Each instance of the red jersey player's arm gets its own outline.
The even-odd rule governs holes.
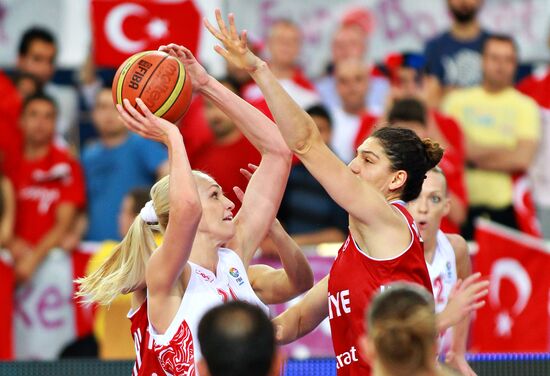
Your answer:
[[[328,286],[328,280],[329,276],[326,276],[309,291],[300,302],[285,311],[273,320],[276,332],[276,339],[279,344],[286,344],[304,336],[317,327],[328,315],[328,306],[327,302]]]
[[[472,315],[468,314],[465,319],[454,326],[453,335],[450,351],[447,354],[446,362],[459,370],[465,375],[475,375],[468,364],[465,357],[467,346],[468,333]],[[460,235],[452,234],[446,234],[447,237],[453,248],[455,255],[457,270],[457,278],[464,280],[472,274],[472,266],[467,244],[465,240]]]
[[[373,257],[381,258],[393,257],[402,251],[411,242],[410,233],[401,214],[397,212],[375,186],[357,177],[329,148],[323,140],[312,118],[288,95],[266,63],[256,56],[248,49],[245,38],[238,36],[233,16],[229,14],[229,28],[225,24],[218,8],[215,13],[219,29],[214,28],[205,18],[206,27],[225,47],[218,46],[214,47],[226,60],[248,71],[262,92],[274,117],[285,142],[337,204],[343,208],[362,225],[360,232],[365,235],[360,237]],[[368,163],[366,153],[360,153],[358,163]],[[383,243],[375,239],[384,239]]]
[[[437,328],[440,333],[451,327],[461,322],[473,312],[485,305],[484,297],[488,294],[489,281],[480,279],[481,273],[475,273],[463,280],[458,280],[450,295],[447,305],[443,311],[436,315]]]
[[[299,247],[282,227],[278,220],[275,220],[272,225],[268,236],[273,242],[277,250],[284,269],[275,269],[265,265],[253,265],[248,268],[248,275],[254,291],[265,304],[276,304],[286,302],[311,288],[314,281],[313,272],[309,264],[307,259]]]

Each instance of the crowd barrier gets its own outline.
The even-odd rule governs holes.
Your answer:
[[[46,362],[40,361],[0,362],[0,375],[19,376],[33,376],[37,375],[46,376],[74,375],[79,376],[94,376],[98,375],[107,376],[131,375],[133,362],[125,361],[102,361],[94,359],[72,359]],[[479,376],[544,376],[550,375],[550,353],[501,353],[499,354],[475,354],[468,357],[470,364]],[[288,360],[281,375],[286,376],[331,376],[336,375],[335,360],[331,358],[313,358],[304,360]]]

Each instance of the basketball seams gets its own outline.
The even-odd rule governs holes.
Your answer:
[[[183,65],[180,61],[176,59],[179,68],[178,71],[178,77],[169,97],[165,100],[161,107],[154,112],[155,115],[161,117],[169,112],[169,111],[176,102],[182,91],[185,85],[187,77],[186,71]],[[183,77],[181,76],[183,71]]]
[[[135,97],[137,98],[141,98],[141,96],[146,88],[149,81],[154,75],[156,71],[161,65],[170,55],[166,55],[157,65],[151,72],[149,76],[144,83],[142,87],[141,92]],[[138,108],[137,101],[136,103],[133,107]],[[156,111],[151,110],[151,112],[153,112],[154,113]]]

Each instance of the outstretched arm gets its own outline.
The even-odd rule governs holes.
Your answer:
[[[151,255],[146,265],[146,283],[150,302],[149,309],[151,321],[160,333],[165,331],[179,307],[179,301],[171,295],[174,285],[181,275],[188,261],[195,235],[202,213],[199,195],[187,157],[182,138],[176,126],[163,119],[154,116],[139,98],[137,102],[144,116],[132,107],[129,101],[124,99],[124,107],[117,105],[120,114],[126,126],[144,137],[164,143],[168,148],[170,172],[169,197],[169,218],[162,245]]]
[[[286,302],[311,288],[314,281],[313,272],[306,257],[302,252],[300,248],[283,228],[279,221],[275,218],[269,232],[268,236],[273,242],[277,250],[284,269],[275,269],[267,265],[251,265],[248,269],[248,276],[254,291],[263,302],[267,304],[274,304]],[[240,188],[234,186],[234,190],[238,198],[242,200],[244,193]],[[241,173],[249,180],[253,175],[246,169],[241,169]],[[249,168],[253,171],[257,170],[257,166],[249,164]]]
[[[307,334],[317,327],[328,315],[328,305],[327,301],[328,285],[328,276],[326,276],[309,291],[300,302],[285,311],[273,320],[276,332],[276,339],[279,344],[287,344]]]
[[[177,56],[185,66],[191,78],[196,90],[213,102],[232,119],[240,130],[261,154],[262,158],[258,170],[250,182],[240,210],[235,219],[237,227],[237,233],[234,243],[228,245],[239,254],[247,268],[256,249],[267,233],[278,210],[290,168],[291,154],[275,124],[261,112],[210,76],[196,60],[187,48],[173,44],[160,48]]]
[[[242,32],[240,38],[237,33],[233,15],[229,14],[229,29],[225,24],[220,11],[216,10],[218,29],[214,27],[205,19],[205,24],[208,29],[224,46],[215,46],[216,51],[230,62],[241,68],[248,70],[262,92],[281,132],[288,146],[300,159],[312,174],[323,186],[333,199],[350,214],[364,224],[383,229],[390,222],[402,227],[402,220],[387,203],[385,199],[376,188],[356,177],[344,163],[337,158],[324,143],[313,121],[284,90],[266,63],[253,54],[247,47],[246,32]],[[361,196],[361,200],[356,199]]]
[[[446,355],[446,363],[459,370],[462,375],[471,376],[475,376],[475,373],[468,364],[465,357],[467,346],[468,333],[471,320],[471,314],[468,314],[464,319],[453,327],[453,336],[450,350]],[[454,234],[452,235],[447,235],[455,253],[457,269],[457,277],[463,280],[469,277],[472,273],[472,269],[470,257],[466,241],[459,235]]]

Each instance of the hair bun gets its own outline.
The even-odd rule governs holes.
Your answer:
[[[428,138],[422,140],[426,154],[428,162],[428,171],[434,167],[439,163],[442,158],[444,153],[444,149],[440,145],[439,143]]]

